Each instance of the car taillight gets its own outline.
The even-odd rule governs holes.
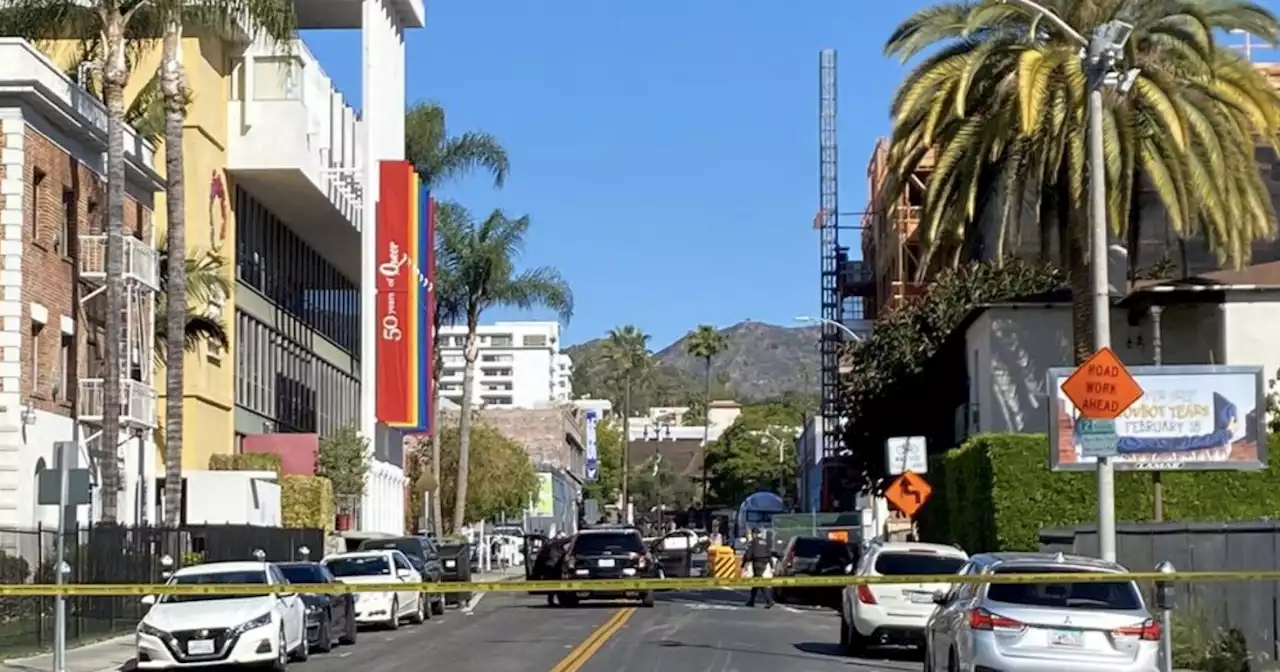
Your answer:
[[[1160,641],[1162,634],[1160,623],[1150,619],[1140,624],[1114,629],[1112,635],[1124,637],[1136,637],[1145,641]]]
[[[998,629],[1020,629],[1024,627],[1022,623],[1018,621],[1000,616],[981,608],[977,608],[969,610],[969,625],[972,630],[984,630],[988,631]]]
[[[868,584],[861,584],[857,586],[856,592],[859,603],[870,605],[875,605],[878,603]]]
[[[788,551],[784,561],[784,566],[790,568],[792,565],[794,560],[795,552],[794,547]]]

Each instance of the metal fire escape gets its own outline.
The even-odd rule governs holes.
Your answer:
[[[839,400],[839,361],[842,342],[842,331],[832,323],[842,323],[842,307],[839,288],[841,257],[838,237],[838,146],[836,122],[837,114],[837,62],[835,49],[825,49],[820,52],[819,82],[820,206],[818,226],[820,233],[822,337],[820,342],[821,372],[822,454],[824,462],[832,459],[840,453],[842,446]]]
[[[144,432],[157,428],[157,392],[154,386],[154,368],[155,308],[159,285],[158,251],[140,239],[125,233],[123,256],[123,335],[119,347],[121,371],[119,429],[134,438],[143,438]],[[85,426],[80,443],[81,451],[92,460],[99,453],[91,448],[102,438],[102,424],[105,405],[103,359],[105,345],[95,333],[97,348],[89,350],[87,375],[79,378],[76,399],[76,411],[79,422]],[[79,235],[79,277],[83,285],[80,301],[90,333],[94,333],[106,318],[106,234]],[[128,479],[124,471],[123,442],[116,438],[115,455],[119,489],[123,490]],[[139,450],[140,459],[145,459],[145,452]]]

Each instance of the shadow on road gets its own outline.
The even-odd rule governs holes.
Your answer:
[[[922,650],[904,647],[886,647],[882,648],[871,648],[860,658],[852,658],[851,660],[872,664],[886,661],[916,663],[922,662],[923,656]],[[793,645],[797,650],[814,655],[837,656],[843,656],[839,644],[832,642],[802,642]]]
[[[736,591],[716,590],[709,590],[707,591],[679,591],[655,593],[655,602],[684,603],[697,603],[718,604],[744,606],[748,595]]]

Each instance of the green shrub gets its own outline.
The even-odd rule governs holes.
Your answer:
[[[283,467],[281,455],[274,453],[237,453],[233,454],[215,454],[210,456],[209,469],[215,471],[272,471],[276,473],[278,480],[283,478]]]
[[[1048,439],[1045,435],[991,434],[975,436],[931,465],[929,480],[938,488],[925,513],[931,538],[958,543],[969,551],[1038,550],[1041,528],[1066,527],[1096,521],[1096,483],[1093,471],[1051,472],[1048,465]],[[1218,471],[1208,472],[1165,472],[1163,481],[1165,519],[1169,521],[1230,521],[1280,518],[1280,464],[1273,460],[1269,469],[1257,472]],[[1149,521],[1154,507],[1150,474],[1143,472],[1116,472],[1116,521]],[[1270,451],[1280,450],[1280,440],[1271,436]]]
[[[24,558],[0,552],[0,584],[20,584],[25,583],[31,578],[31,570],[30,565]],[[9,596],[0,598],[0,621],[16,618],[29,614],[33,603],[27,598]]]
[[[334,496],[331,482],[326,477],[291,475],[283,478],[281,485],[281,503],[283,526],[290,528],[321,529],[327,532],[334,531]]]
[[[1171,636],[1173,667],[1177,669],[1197,670],[1204,672],[1249,672],[1251,667],[1247,647],[1242,632],[1233,628],[1214,627],[1211,616],[1192,605],[1174,611]]]

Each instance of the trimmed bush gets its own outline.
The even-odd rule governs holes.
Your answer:
[[[278,481],[284,477],[282,459],[280,455],[275,453],[238,453],[234,454],[215,454],[210,456],[209,469],[215,471],[272,471],[276,473]]]
[[[288,528],[320,529],[332,533],[334,526],[334,496],[331,482],[327,478],[315,476],[289,475],[283,478],[281,485],[281,502],[283,525]]]
[[[925,528],[932,539],[958,543],[970,552],[1039,549],[1039,529],[1093,523],[1097,517],[1096,483],[1093,471],[1051,472],[1048,465],[1048,438],[1044,435],[994,434],[976,436],[931,463],[929,479],[936,489],[924,513]],[[1280,518],[1280,465],[1273,459],[1268,469],[1258,472],[1165,472],[1163,479],[1165,520],[1170,521],[1230,521]],[[1149,472],[1116,472],[1116,520],[1122,522],[1150,521],[1154,503]],[[1269,451],[1280,451],[1280,437],[1271,436]]]

